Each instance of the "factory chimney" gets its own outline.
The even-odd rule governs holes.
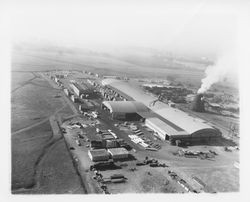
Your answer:
[[[193,101],[192,106],[192,110],[198,112],[203,112],[205,111],[204,102],[204,95],[200,93],[199,95],[198,93]]]

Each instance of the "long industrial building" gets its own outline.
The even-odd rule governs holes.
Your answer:
[[[155,135],[164,140],[168,140],[173,143],[177,140],[184,140],[192,142],[201,141],[205,140],[208,141],[217,138],[221,136],[221,132],[217,129],[212,126],[207,122],[199,118],[194,117],[180,110],[173,108],[166,104],[161,102],[157,102],[152,107],[151,102],[158,98],[149,95],[145,92],[135,83],[130,83],[126,81],[111,79],[102,79],[102,85],[106,88],[113,92],[115,96],[120,96],[124,97],[127,101],[103,101],[102,107],[108,110],[112,115],[113,119],[129,119],[133,117],[141,118],[145,120],[145,125],[153,130]]]
[[[135,101],[104,101],[102,104],[102,108],[105,108],[110,112],[113,119],[130,119],[128,120],[135,119],[140,119],[139,113],[149,112],[149,110],[143,103]]]
[[[69,84],[71,88],[78,97],[81,97],[79,96],[84,95],[85,97],[87,96],[85,95],[90,96],[92,95],[92,91],[83,84],[81,85],[77,83],[73,83]]]

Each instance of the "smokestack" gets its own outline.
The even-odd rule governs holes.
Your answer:
[[[204,104],[204,100],[202,99],[204,99],[204,95],[202,94],[197,94],[194,100],[193,101],[192,106],[192,110],[198,112],[204,112],[205,110]]]

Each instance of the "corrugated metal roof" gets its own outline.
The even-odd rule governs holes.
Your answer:
[[[107,86],[116,92],[120,95],[127,99],[129,101],[134,101],[134,99],[133,98],[129,96],[125,93],[114,87],[109,85],[107,85]]]
[[[163,134],[172,135],[187,135],[189,134],[185,131],[181,129],[182,130],[176,130],[175,126],[174,128],[173,125],[174,124],[170,125],[170,124],[163,121],[158,118],[154,117],[153,118],[149,118],[146,120],[146,124],[149,124],[154,127],[161,131],[162,131]]]
[[[206,123],[204,120],[191,116],[184,112],[175,108],[173,108],[166,106],[168,107],[161,108],[156,110],[155,113],[156,113],[170,121],[174,124],[178,125],[179,126],[190,134],[191,134],[199,130],[205,129],[207,128],[214,129],[213,127],[207,124]]]
[[[130,153],[124,148],[122,147],[120,148],[114,148],[108,149],[108,152],[112,154],[113,155],[128,154]]]
[[[111,112],[124,113],[129,113],[144,112],[148,112],[149,110],[145,105],[140,102],[134,101],[104,101],[103,104],[110,109]]]
[[[154,100],[157,99],[153,97],[148,95],[144,92],[142,90],[139,86],[133,85],[132,85],[128,82],[120,80],[110,79],[104,79],[102,82],[103,85],[107,86],[111,86],[114,90],[116,89],[126,95],[131,99],[132,98],[133,100],[141,102],[143,99],[143,103],[147,106]]]

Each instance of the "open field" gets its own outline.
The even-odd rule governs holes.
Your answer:
[[[154,51],[145,49],[123,49],[105,50],[108,52],[92,51],[88,49],[72,47],[72,48],[59,47],[55,46],[34,46],[24,46],[20,49],[16,48],[13,49],[13,55],[15,68],[12,70],[18,70],[25,71],[32,70],[32,71],[60,69],[90,70],[98,73],[127,76],[133,78],[138,76],[148,78],[165,78],[170,77],[174,79],[175,81],[193,85],[198,88],[201,84],[201,80],[205,75],[204,71],[208,64],[193,60],[185,60],[176,58],[175,60],[167,60],[161,57],[155,57],[159,53]],[[228,86],[228,82],[223,82],[223,85],[219,84],[219,89],[224,85]]]
[[[176,69],[170,66],[162,67],[152,64],[153,65],[136,64],[131,61],[127,62],[120,59],[109,57],[102,56],[93,54],[94,55],[82,54],[72,54],[66,53],[62,55],[56,53],[39,52],[39,57],[37,52],[24,52],[20,55],[16,55],[14,51],[13,55],[16,59],[15,64],[16,68],[12,70],[32,71],[36,71],[43,70],[41,71],[58,69],[62,70],[69,69],[81,70],[85,69],[93,71],[100,74],[117,75],[127,76],[132,78],[138,76],[148,78],[165,78],[168,76],[173,76],[176,80],[189,81],[195,82],[196,84],[201,82],[200,81],[204,74],[202,70],[196,69],[192,71],[188,69]],[[110,72],[106,73],[108,69]]]
[[[11,98],[11,105],[12,117],[11,115],[12,127],[11,125],[12,132],[14,132],[21,129],[36,123],[45,119],[54,112],[58,109],[62,107],[62,103],[59,99],[54,97],[58,91],[48,87],[46,82],[40,79],[33,80],[34,84],[32,83],[27,84],[21,88],[12,93]],[[21,74],[23,73],[18,73]]]
[[[61,139],[54,144],[44,156],[39,166],[38,171],[37,178],[39,186],[35,189],[29,192],[33,194],[84,194],[85,192],[82,186],[80,179],[77,174],[74,167],[73,168],[72,160],[69,154],[63,139]]]
[[[21,74],[19,73],[13,72],[11,75],[11,91],[15,91],[16,90],[20,87],[24,85],[32,79],[34,79],[35,78],[34,74],[33,74],[30,72],[25,72]]]
[[[35,186],[36,182],[36,167],[39,163],[39,161],[45,151],[45,149],[49,144],[52,137],[51,130],[49,122],[44,123],[29,130],[21,133],[12,137],[12,189],[27,188],[31,188]]]
[[[18,193],[84,193],[79,178],[76,173],[64,142],[62,139],[56,141],[52,140],[52,134],[49,122],[46,123],[27,131],[12,137],[12,193]]]
[[[195,168],[186,168],[182,169],[182,172],[186,173],[188,175],[192,176],[192,175],[196,176],[204,182],[210,189],[215,190],[218,192],[238,192],[240,187],[239,184],[239,170],[236,168],[232,166],[225,166],[225,167],[205,168],[201,169]]]
[[[54,114],[57,117],[65,116],[66,117],[72,114],[72,110],[69,108],[61,97],[56,98],[55,95],[58,95],[59,91],[53,88],[44,80],[39,75],[28,72],[12,72],[12,89],[15,89],[11,96],[12,117],[11,124],[12,131],[11,142],[12,166],[12,193],[16,194],[23,193],[85,193],[80,180],[73,165],[72,160],[68,152],[63,139],[55,139],[52,135],[51,124],[50,126],[49,120],[50,116]]]

